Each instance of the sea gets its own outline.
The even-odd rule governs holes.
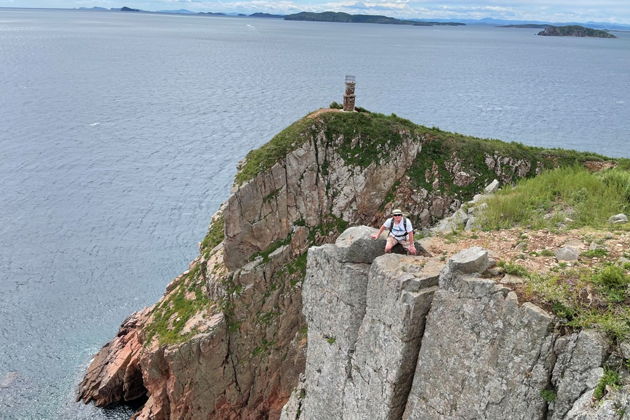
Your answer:
[[[356,76],[357,105],[375,112],[394,114],[427,126],[485,138],[493,138],[544,147],[562,147],[630,159],[630,32],[615,32],[617,39],[539,37],[536,29],[499,28],[490,26],[432,27],[282,21],[278,19],[168,15],[134,13],[1,8],[0,13],[0,419],[127,419],[133,410],[123,407],[101,409],[75,402],[77,385],[94,354],[115,335],[124,318],[161,298],[167,283],[194,260],[212,215],[229,194],[238,162],[252,149],[261,146],[287,125],[312,111],[342,99],[345,75]]]

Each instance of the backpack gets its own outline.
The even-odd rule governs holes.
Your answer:
[[[407,236],[408,234],[408,223],[407,218],[403,216],[403,221],[406,234]],[[395,237],[397,236],[393,235],[392,234],[392,230],[394,225],[394,221],[392,217],[392,221],[391,224],[389,228],[389,235],[387,236],[391,235]]]

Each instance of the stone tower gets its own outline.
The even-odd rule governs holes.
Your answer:
[[[355,105],[355,76],[351,75],[345,75],[345,85],[346,85],[345,89],[343,105],[343,111],[354,111]]]

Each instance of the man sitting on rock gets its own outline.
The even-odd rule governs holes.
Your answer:
[[[389,229],[385,249],[385,253],[390,253],[392,249],[396,244],[400,243],[409,254],[415,255],[417,251],[414,245],[413,227],[410,221],[404,217],[402,212],[399,208],[392,211],[392,217],[388,218],[378,231],[378,233],[371,235],[371,239],[377,239],[385,229]]]

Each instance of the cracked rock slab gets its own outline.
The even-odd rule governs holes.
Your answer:
[[[440,276],[441,289],[436,292],[427,320],[414,378],[403,419],[433,419],[441,418],[474,419],[505,419],[508,412],[512,419],[532,419],[545,417],[546,404],[539,394],[547,385],[553,360],[553,319],[549,314],[532,304],[519,305],[516,295],[508,289],[489,280],[462,273],[460,269],[475,260],[483,259],[481,250],[473,250],[454,258]]]

